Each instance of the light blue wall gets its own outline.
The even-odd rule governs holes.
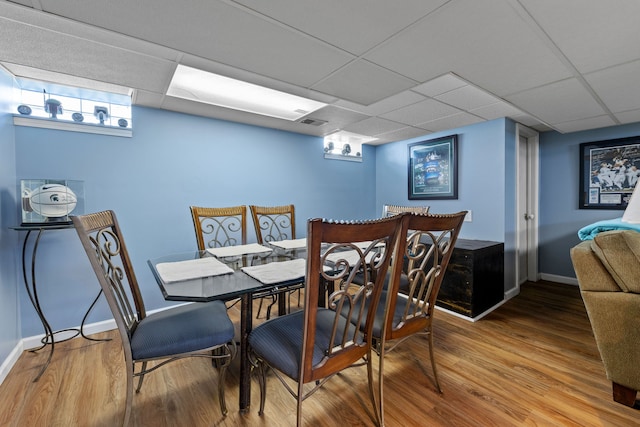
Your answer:
[[[19,328],[18,295],[17,291],[21,278],[18,277],[16,270],[16,258],[18,242],[18,236],[16,232],[7,228],[17,223],[16,207],[16,190],[15,145],[14,128],[11,115],[13,106],[9,103],[13,98],[13,78],[0,68],[0,326],[0,365],[16,346],[21,338]]]
[[[362,163],[324,159],[321,138],[135,106],[133,113],[134,138],[125,138],[22,127],[15,127],[17,179],[37,178],[74,179],[85,181],[86,212],[110,209],[116,210],[149,310],[166,305],[146,263],[147,259],[170,253],[193,250],[196,246],[189,205],[212,206],[296,204],[297,236],[306,236],[306,219],[313,217],[360,219],[375,216],[375,176],[376,156],[375,147],[364,147]],[[54,329],[78,325],[98,286],[74,230],[47,231],[41,239],[37,266],[38,282],[43,308]],[[22,333],[24,337],[43,333],[26,296],[22,295]],[[101,301],[88,321],[93,322],[110,318],[106,304]],[[254,233],[249,231],[249,240],[255,241]]]
[[[472,209],[472,222],[465,222],[461,232],[462,238],[500,241],[504,240],[505,205],[505,120],[499,119],[422,137],[384,145],[377,147],[376,190],[376,212],[381,212],[383,204],[414,205],[429,205],[432,213],[447,213]],[[453,134],[458,134],[458,200],[408,200],[408,144],[433,139]]]
[[[429,205],[431,213],[446,213],[468,210],[472,210],[472,221],[463,223],[460,238],[505,242],[505,291],[515,287],[514,225],[515,199],[515,188],[513,183],[515,174],[514,154],[515,126],[511,120],[499,119],[447,131],[431,134],[427,136],[379,146],[377,150],[376,191],[376,210],[380,213],[384,204],[412,205]],[[408,200],[408,144],[433,139],[454,134],[458,134],[458,200]]]
[[[580,160],[579,145],[584,142],[606,140],[640,135],[640,123],[566,134],[554,132],[545,132],[540,135],[540,184],[539,243],[539,272],[567,277],[575,277],[569,254],[570,248],[580,242],[577,233],[579,229],[596,221],[621,217],[624,211],[619,210],[605,210],[579,209],[579,180]]]

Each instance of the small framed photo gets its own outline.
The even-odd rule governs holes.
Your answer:
[[[580,143],[580,186],[579,209],[598,209],[625,210],[640,175],[640,136],[619,139]]]
[[[440,138],[416,143],[408,145],[408,199],[457,199],[457,134]]]

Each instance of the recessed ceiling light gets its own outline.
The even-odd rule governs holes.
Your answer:
[[[219,75],[179,64],[168,88],[167,95],[190,100],[263,115],[294,121],[326,105],[320,102]]]

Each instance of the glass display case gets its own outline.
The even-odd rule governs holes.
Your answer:
[[[25,179],[20,181],[19,193],[21,197],[21,225],[57,225],[71,223],[70,215],[84,214],[84,182],[76,180],[44,179]]]

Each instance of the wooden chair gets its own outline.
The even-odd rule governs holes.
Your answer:
[[[388,205],[383,205],[383,210],[382,217],[386,217],[405,212],[421,214],[427,214],[429,210],[430,206],[408,206]]]
[[[251,205],[250,209],[256,233],[256,237],[259,244],[290,239],[295,239],[295,206],[289,205],[266,207]]]
[[[228,316],[224,303],[217,301],[206,303],[194,303],[171,308],[148,315],[118,222],[113,211],[104,211],[71,218],[81,242],[104,293],[117,325],[122,342],[126,366],[127,393],[123,425],[128,425],[131,413],[133,396],[133,377],[139,377],[136,393],[140,391],[144,375],[171,361],[187,357],[207,357],[219,362],[220,370],[218,381],[219,404],[223,415],[227,413],[224,394],[224,380],[227,367],[235,355],[234,326]],[[155,360],[163,361],[147,369],[147,362]],[[135,363],[142,363],[139,372],[135,371]]]
[[[247,235],[246,231],[247,223],[247,210],[245,205],[240,206],[216,208],[191,206],[190,209],[192,216],[197,243],[199,250],[205,250],[211,248],[233,246],[247,243]]]
[[[293,204],[289,205],[263,207],[261,206],[250,205],[250,210],[255,230],[257,241],[260,244],[277,241],[296,239],[295,226],[295,208]],[[270,319],[270,312],[273,306],[277,302],[275,294],[273,299],[267,310],[266,318]],[[256,317],[259,318],[264,300],[261,298]],[[298,290],[298,301],[300,301],[300,290]],[[296,290],[289,292],[289,297],[292,292],[296,292]],[[284,296],[281,292],[280,297]]]
[[[372,336],[377,342],[376,349],[379,355],[379,385],[378,396],[380,404],[380,418],[384,425],[384,397],[383,393],[384,371],[384,358],[386,353],[391,351],[405,340],[417,334],[428,335],[430,358],[437,392],[442,392],[438,379],[434,354],[432,325],[436,301],[448,264],[465,217],[466,211],[453,214],[409,214],[406,218],[406,226],[403,232],[406,237],[404,249],[404,257],[394,258],[402,263],[402,273],[390,280],[390,287],[383,292],[376,313]],[[388,349],[384,346],[390,341],[395,341]]]
[[[374,407],[376,422],[378,417],[373,383],[372,358],[372,331],[375,311],[383,288],[391,256],[401,256],[401,251],[394,254],[402,216],[358,223],[337,223],[317,219],[309,221],[307,235],[308,252],[304,309],[268,321],[255,328],[249,335],[249,343],[259,374],[261,397],[259,414],[263,413],[266,395],[266,371],[269,366],[297,401],[297,426],[302,425],[302,402],[337,373],[360,362],[363,357],[366,361],[369,383],[369,394]],[[329,308],[318,307],[319,293],[323,290],[322,281],[337,281],[342,285],[329,296]],[[346,250],[357,256],[349,262],[341,253],[328,272],[325,268],[331,255]],[[365,250],[360,250],[354,242],[372,241]],[[360,284],[353,280],[359,271],[364,278]],[[297,383],[296,389],[287,384],[286,376]],[[375,308],[367,315],[362,307],[369,306]],[[349,322],[350,316],[358,320],[355,326]],[[384,250],[378,250],[377,243],[384,245]],[[342,310],[346,310],[347,317],[342,316]],[[321,248],[323,244],[328,244],[328,248]],[[396,274],[401,274],[398,267]]]

